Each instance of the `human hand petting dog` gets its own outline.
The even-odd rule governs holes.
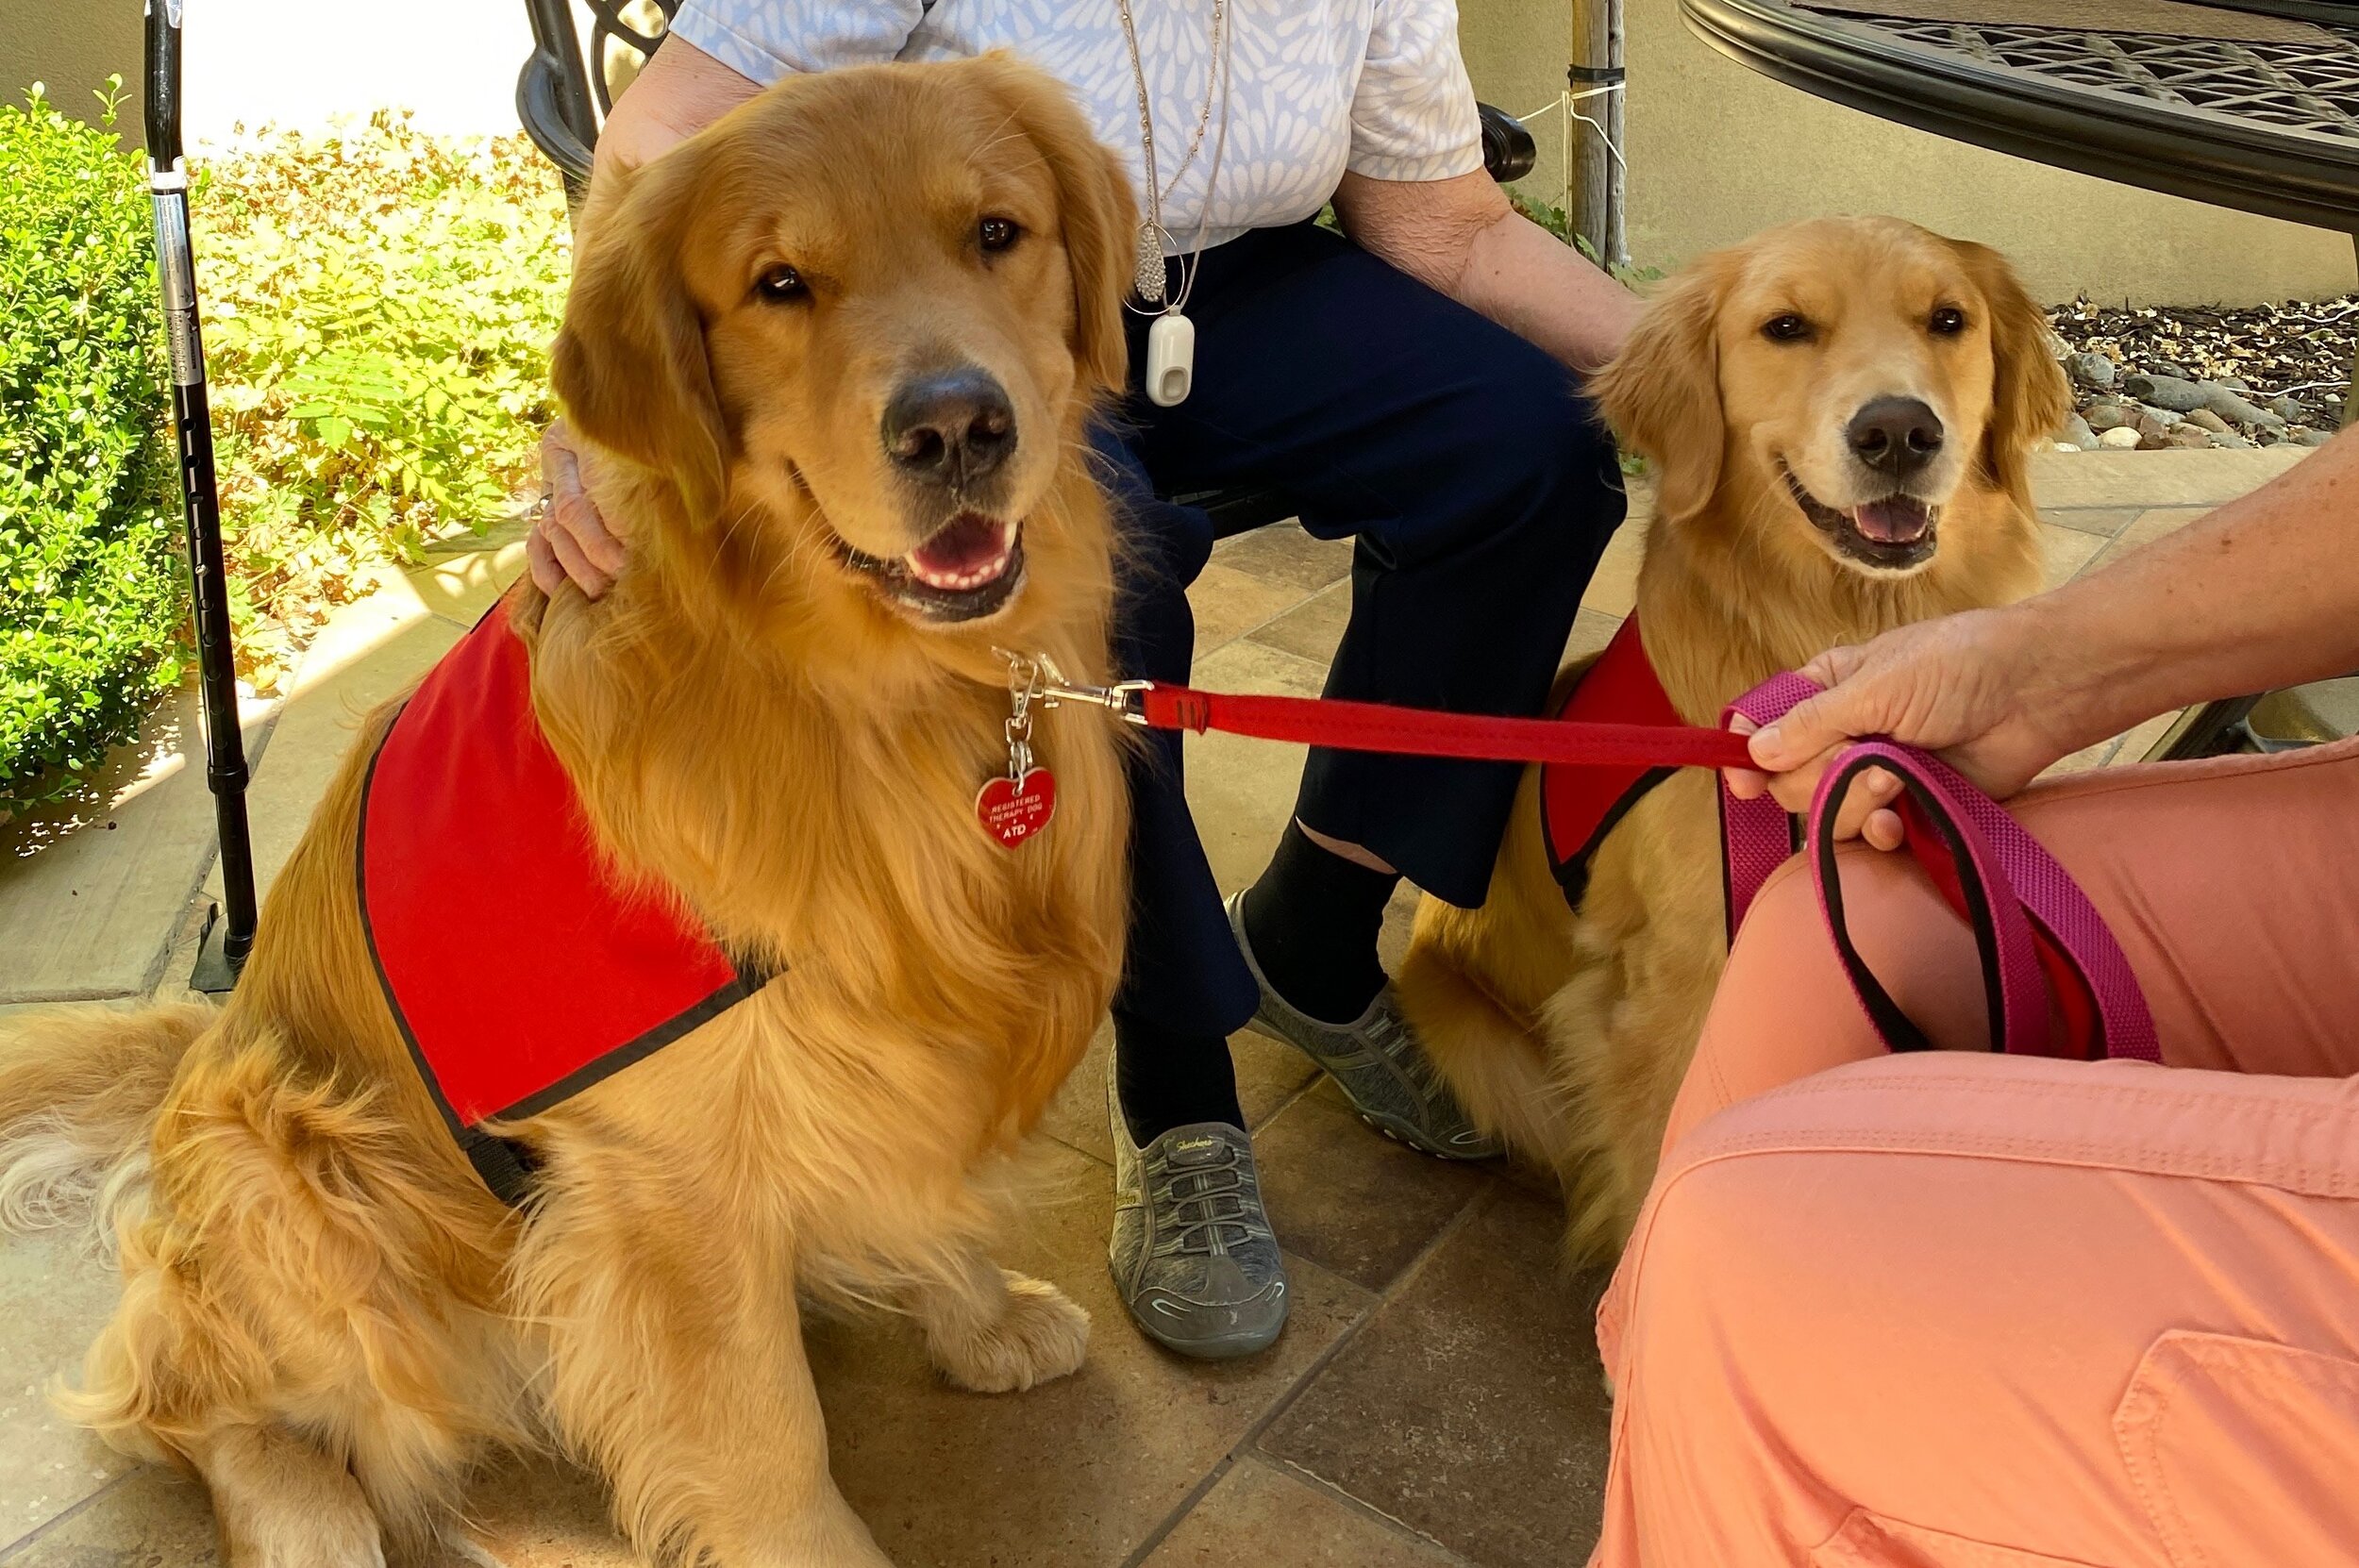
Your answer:
[[[542,592],[553,595],[569,579],[588,599],[602,597],[622,567],[626,554],[624,541],[612,530],[593,499],[584,477],[582,458],[562,420],[552,423],[541,443],[545,501],[526,541],[528,569]]]
[[[628,91],[618,98],[597,142],[594,180],[610,181],[662,154],[761,92],[757,83],[676,37],[651,58]],[[535,584],[551,595],[569,579],[587,597],[595,600],[609,589],[625,558],[625,546],[590,496],[594,480],[585,484],[579,454],[561,421],[552,425],[541,442],[545,501],[527,539],[527,560]]]

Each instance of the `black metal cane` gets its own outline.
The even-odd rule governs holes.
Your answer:
[[[192,986],[209,993],[230,991],[253,942],[257,915],[251,848],[244,797],[248,776],[237,706],[234,646],[220,522],[209,409],[198,318],[180,126],[180,0],[146,0],[145,126],[158,266],[168,338],[202,701],[208,786],[214,796],[225,908],[209,912]]]

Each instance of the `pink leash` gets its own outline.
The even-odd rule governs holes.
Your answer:
[[[1856,997],[1891,1049],[1907,1051],[1931,1045],[1861,960],[1845,921],[1832,827],[1846,788],[1862,771],[1879,767],[1900,779],[1911,848],[1975,929],[1988,995],[1994,1050],[2021,1054],[2161,1060],[2153,1022],[2131,967],[2102,918],[2059,863],[1997,803],[1936,757],[1886,740],[1869,740],[1849,747],[1824,773],[1809,812],[1806,848],[1820,907]],[[1772,798],[1741,801],[1721,791],[1732,928],[1771,870],[1790,853],[1791,823]],[[1820,688],[1789,672],[1741,696],[1729,709],[1766,726]],[[2049,1039],[2050,979],[2070,1037],[2059,1049]]]

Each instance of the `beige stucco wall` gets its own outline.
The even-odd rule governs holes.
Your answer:
[[[117,126],[127,143],[136,145],[142,133],[140,96],[144,16],[141,0],[0,0],[0,96],[18,104],[32,81],[45,82],[49,100],[68,114],[95,122],[99,107],[91,94],[112,72],[121,74],[126,88]]]
[[[1571,0],[1459,0],[1461,46],[1478,98],[1520,116],[1555,102],[1564,87],[1570,45]],[[1551,205],[1564,206],[1562,122],[1555,113],[1535,118],[1532,125],[1540,159],[1532,175],[1518,187],[1528,194]]]
[[[2016,158],[1903,128],[1777,83],[1716,53],[1686,29],[1674,0],[1628,0],[1630,247],[1637,259],[1667,266],[1780,221],[1830,212],[1893,212],[1949,234],[1981,240],[2009,252],[2041,297],[2060,301],[2082,292],[2107,301],[2238,304],[2343,293],[2355,287],[2351,237],[2217,209]]]

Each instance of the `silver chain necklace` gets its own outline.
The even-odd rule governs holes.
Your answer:
[[[1179,292],[1166,303],[1166,242],[1172,239],[1163,222],[1162,209],[1197,157],[1218,99],[1221,112],[1193,251],[1199,264],[1229,125],[1230,78],[1228,0],[1213,0],[1207,91],[1187,151],[1167,185],[1161,178],[1154,144],[1151,102],[1130,0],[1115,0],[1133,72],[1146,168],[1146,217],[1138,231],[1134,261],[1134,292],[1144,304],[1162,308],[1149,335],[1146,387],[1150,400],[1167,408],[1184,399],[1193,381],[1194,327],[1183,313],[1196,278],[1196,264],[1185,265]]]

